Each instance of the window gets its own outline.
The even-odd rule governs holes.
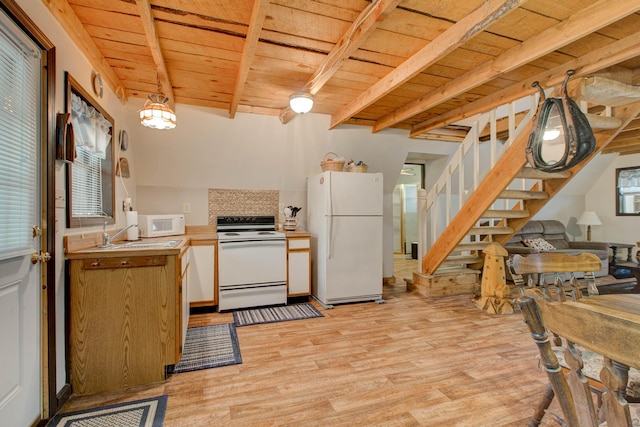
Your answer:
[[[73,126],[74,146],[67,172],[67,226],[73,228],[114,223],[114,206],[115,202],[113,165],[114,145],[112,140],[114,121],[67,72],[66,76],[67,96],[67,111],[71,116],[71,122]]]
[[[33,223],[40,189],[36,174],[40,136],[38,124],[39,119],[40,52],[20,39],[0,21],[0,99],[2,103],[0,110],[0,188],[0,260],[33,252]]]
[[[620,168],[616,169],[616,216],[636,216],[640,215],[640,167],[629,167],[625,168]]]

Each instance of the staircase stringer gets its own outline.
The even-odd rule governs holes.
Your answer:
[[[469,198],[421,260],[421,271],[426,274],[433,274],[459,243],[463,241],[469,231],[489,208],[493,205],[500,194],[513,180],[520,169],[526,165],[525,150],[531,130],[532,123],[527,123],[527,129],[521,132],[480,185]],[[614,138],[632,120],[640,114],[640,102],[613,109],[613,116],[619,118],[622,124],[618,128],[595,131],[596,143],[596,148],[590,156],[570,170],[571,176],[564,178],[543,179],[542,188],[549,196],[545,199],[523,200],[524,210],[528,212],[527,217],[509,219],[508,224],[514,231],[510,234],[497,235],[493,240],[501,244],[505,243],[518,231],[557,194],[572,177],[578,172]]]
[[[490,208],[503,190],[511,183],[518,172],[526,163],[525,151],[533,124],[530,119],[522,131],[496,163],[487,176],[469,198],[422,259],[422,272],[426,274],[433,274],[435,271],[465,236],[486,210]]]

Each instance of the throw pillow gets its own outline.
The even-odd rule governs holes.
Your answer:
[[[535,249],[542,252],[542,251],[546,251],[555,250],[556,248],[551,244],[544,239],[542,238],[538,238],[534,239],[525,239],[524,241],[527,246],[533,249]]]

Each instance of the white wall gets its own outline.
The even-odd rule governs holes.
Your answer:
[[[640,166],[640,154],[632,154],[634,155],[615,156],[602,173],[591,185],[585,196],[585,209],[595,211],[602,222],[602,226],[592,226],[592,240],[596,240],[620,243],[635,244],[640,240],[640,216],[615,216],[615,209],[616,189],[615,174],[617,168]]]
[[[341,126],[334,130],[329,130],[330,116],[310,114],[297,117],[286,125],[281,124],[278,117],[238,113],[232,121],[225,111],[177,104],[178,125],[175,129],[162,131],[145,128],[138,123],[135,111],[142,103],[141,99],[128,107],[129,132],[132,154],[122,153],[126,157],[134,157],[130,160],[131,172],[137,185],[134,206],[141,214],[181,212],[184,203],[191,203],[192,212],[185,215],[187,225],[203,225],[208,223],[208,188],[229,189],[267,189],[280,191],[280,204],[303,207],[299,220],[302,230],[306,225],[306,177],[321,172],[320,162],[327,152],[334,152],[346,159],[363,160],[369,167],[368,172],[382,172],[384,176],[385,205],[384,210],[384,277],[393,276],[393,264],[391,195],[401,169],[409,152],[448,155],[456,148],[456,144],[407,139],[407,131],[388,130],[373,135],[368,128],[357,126]]]

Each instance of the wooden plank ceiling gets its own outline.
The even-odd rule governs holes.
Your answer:
[[[374,133],[389,127],[405,129],[409,137],[459,141],[462,129],[456,123],[462,119],[533,92],[530,84],[537,79],[544,87],[558,84],[569,67],[576,70],[577,77],[615,69],[617,74],[636,86],[640,81],[640,0],[197,0],[43,0],[107,82],[120,96],[145,98],[160,89],[172,102],[225,109],[232,118],[238,112],[278,115],[285,124],[296,116],[287,108],[289,95],[302,90],[314,94],[313,112],[330,115],[332,128],[345,123],[369,126]],[[631,153],[640,151],[640,126],[636,119],[610,145],[609,152]]]

